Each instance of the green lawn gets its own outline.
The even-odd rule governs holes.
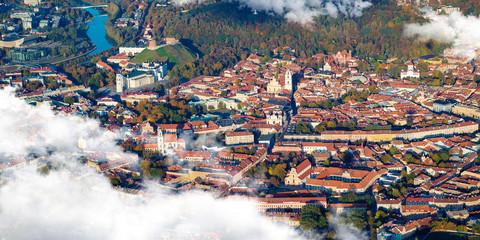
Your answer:
[[[175,65],[181,65],[195,60],[196,56],[193,52],[180,43],[175,45],[170,45],[160,48],[156,50],[152,50],[146,49],[133,58],[131,61],[135,63],[140,64],[147,61],[157,61],[164,62],[168,60],[171,63]]]

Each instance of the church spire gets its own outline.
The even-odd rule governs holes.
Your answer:
[[[287,68],[287,70],[285,76],[285,87],[283,87],[287,90],[292,91],[293,89],[293,79],[291,70]]]

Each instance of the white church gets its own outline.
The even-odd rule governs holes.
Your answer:
[[[412,62],[409,62],[407,66],[407,71],[401,71],[400,75],[401,79],[408,78],[406,77],[416,78],[420,78],[420,71],[415,70],[414,65]]]
[[[293,91],[293,75],[291,70],[289,69],[288,68],[285,74],[285,83],[283,87],[280,82],[275,78],[273,78],[267,86],[267,92],[270,93],[276,94],[280,93],[284,90],[287,90],[291,92]]]

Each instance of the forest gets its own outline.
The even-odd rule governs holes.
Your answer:
[[[173,70],[180,76],[189,78],[201,75],[215,75],[225,68],[234,66],[240,59],[244,59],[250,52],[258,52],[268,56],[273,56],[273,50],[279,47],[288,46],[296,50],[294,54],[300,58],[306,58],[318,53],[333,54],[340,50],[352,50],[354,56],[364,59],[373,58],[377,60],[385,60],[390,57],[396,57],[402,59],[409,59],[428,54],[441,54],[446,45],[434,42],[423,43],[411,38],[404,37],[402,33],[405,23],[424,21],[416,8],[406,6],[400,7],[390,1],[377,2],[361,17],[355,18],[320,16],[316,18],[313,24],[306,26],[284,20],[281,16],[275,16],[263,13],[255,15],[247,8],[240,8],[236,2],[208,1],[209,4],[189,5],[181,7],[169,6],[160,8],[152,6],[146,18],[146,23],[152,23],[154,36],[158,42],[165,37],[174,37],[181,40],[183,44],[201,53],[203,57],[189,66],[185,65]]]

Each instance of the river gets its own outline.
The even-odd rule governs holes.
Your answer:
[[[99,16],[99,11],[95,9],[91,8],[87,8],[86,10],[94,16],[94,20],[91,21],[87,23],[89,27],[87,31],[88,36],[93,42],[96,46],[95,50],[88,55],[91,56],[95,54],[111,48],[114,46],[107,41],[106,34],[105,21],[107,20],[107,16],[101,15],[103,16]]]

